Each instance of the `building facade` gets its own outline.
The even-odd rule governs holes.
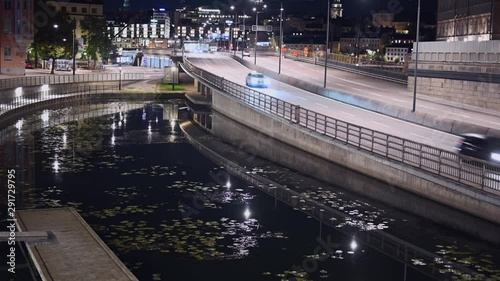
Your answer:
[[[125,49],[133,49],[145,47],[154,47],[167,45],[167,41],[170,37],[171,33],[171,25],[170,18],[167,11],[162,8],[158,9],[153,9],[149,11],[149,20],[139,23],[135,23],[129,24],[117,21],[108,21],[108,29],[110,37],[113,38],[113,42],[118,48]]]
[[[473,41],[496,40],[500,40],[500,0],[476,0],[472,1],[460,0],[438,0],[437,28],[436,37],[437,41]]]
[[[75,0],[55,1],[49,0],[51,1],[47,1],[47,5],[56,11],[61,11],[67,13],[71,20],[76,23],[75,34],[75,40],[79,43],[80,50],[85,44],[83,37],[83,30],[81,25],[85,18],[91,16],[99,17],[103,17],[103,4],[102,0]]]
[[[351,38],[340,38],[340,52],[345,53],[353,54],[357,54],[365,52],[368,50],[376,51],[380,51],[382,48],[382,43],[380,38],[355,38],[357,37]]]
[[[400,58],[399,59],[400,62],[404,62],[410,52],[411,46],[413,45],[409,44],[405,44],[407,45],[401,44],[397,44],[393,45],[390,45],[385,48],[385,55],[387,59],[387,61],[394,62],[396,58]]]
[[[34,0],[4,0],[0,6],[0,10],[2,17],[0,24],[2,27],[2,31],[0,35],[0,74],[21,75],[25,75],[25,63],[27,55],[27,49],[29,44],[33,42],[34,30]]]

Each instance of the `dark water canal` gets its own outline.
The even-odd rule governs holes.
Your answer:
[[[48,125],[33,132],[28,132],[31,125],[48,119],[55,120],[75,110],[74,106],[40,112],[17,123],[15,142],[9,141],[3,144],[4,158],[15,159],[24,171],[25,186],[19,204],[23,208],[46,208],[68,206],[74,207],[106,243],[140,280],[379,280],[467,280],[461,273],[446,271],[446,265],[435,259],[436,271],[443,272],[431,277],[418,270],[420,260],[416,259],[406,265],[392,256],[383,253],[339,230],[342,225],[333,228],[323,225],[320,232],[319,222],[302,211],[276,200],[252,185],[234,177],[224,184],[218,184],[214,176],[222,169],[198,151],[183,137],[178,122],[188,116],[182,104],[173,102],[167,105],[149,104],[127,107],[132,109],[96,117]],[[329,200],[336,201],[339,209],[349,209],[352,215],[365,214],[373,222],[371,231],[390,231],[392,225],[404,237],[415,237],[415,241],[423,250],[486,274],[485,280],[500,280],[499,258],[500,254],[498,246],[453,231],[412,215],[386,207],[377,202],[331,186]],[[16,278],[2,270],[0,280],[30,280],[30,272],[27,268],[19,270]],[[7,252],[5,242],[0,247],[2,257]],[[107,103],[103,107],[117,108],[115,104]],[[4,218],[6,208],[2,205],[0,212]],[[425,235],[414,232],[420,228]],[[9,164],[4,160],[2,170]],[[2,190],[2,204],[6,193]]]

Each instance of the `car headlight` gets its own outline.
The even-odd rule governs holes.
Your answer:
[[[500,153],[491,153],[491,159],[495,161],[500,162]]]

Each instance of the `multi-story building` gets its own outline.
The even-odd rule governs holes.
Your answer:
[[[394,45],[390,45],[385,48],[385,55],[388,61],[393,62],[394,62],[396,58],[399,58],[400,62],[404,62],[410,52],[411,48],[412,48],[412,44],[392,44]]]
[[[396,21],[393,13],[382,12],[380,13],[376,13],[372,14],[372,24],[374,27],[381,28],[394,28],[394,29],[396,33],[407,34],[409,33],[410,22],[404,21]]]
[[[56,11],[62,11],[68,14],[72,21],[76,22],[75,33],[75,38],[78,42],[79,46],[86,46],[83,38],[83,30],[81,25],[85,18],[90,16],[99,17],[103,17],[103,4],[102,0],[66,0],[60,1],[48,0],[47,5]]]
[[[0,74],[25,75],[25,64],[28,45],[33,41],[34,31],[34,0],[4,0],[2,5],[0,5],[0,10],[2,17],[0,24],[2,27],[2,31],[0,35]]]
[[[147,21],[146,19],[141,23],[126,23],[112,20],[108,20],[108,29],[110,37],[113,38],[113,43],[119,48],[128,49],[132,49],[144,47],[161,45],[162,46],[167,44],[167,41],[170,37],[171,26],[170,19],[166,10],[162,8],[158,9],[153,9],[148,12]]]
[[[343,37],[345,38],[340,38],[340,51],[343,53],[357,54],[365,52],[369,50],[380,52],[382,46],[381,43],[382,43],[380,38],[361,38],[351,37],[347,38]]]
[[[480,0],[468,1],[446,0],[438,0],[437,29],[436,39],[440,41],[455,41],[496,40],[500,40],[500,1],[496,0]]]

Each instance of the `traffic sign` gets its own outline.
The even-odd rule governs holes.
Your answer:
[[[267,32],[272,32],[273,30],[273,26],[271,25],[266,25],[265,27]]]

